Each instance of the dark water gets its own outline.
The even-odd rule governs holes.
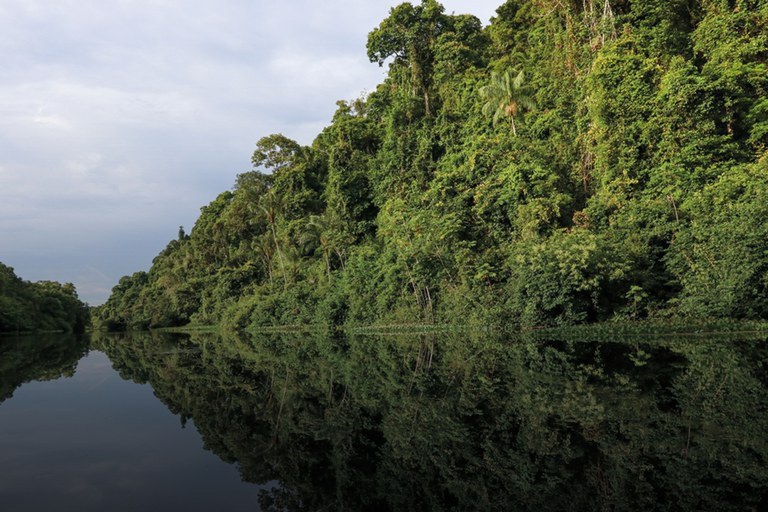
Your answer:
[[[236,468],[203,449],[203,443],[192,422],[181,428],[180,420],[153,393],[151,386],[122,379],[113,368],[110,359],[100,351],[88,351],[88,345],[72,338],[50,337],[0,340],[0,430],[0,511],[65,511],[238,510],[258,510],[259,486],[243,486]]]
[[[0,340],[0,506],[4,511],[69,510],[419,510],[764,510],[768,504],[768,338],[765,334],[631,336],[582,331],[568,335],[489,336],[477,334],[343,337],[266,335],[254,338],[205,335],[177,336],[157,335],[99,336],[89,342],[59,337]]]

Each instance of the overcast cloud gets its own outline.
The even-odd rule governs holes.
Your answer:
[[[152,259],[176,234],[179,224],[190,230],[202,206],[233,185],[237,174],[251,169],[250,156],[259,137],[279,132],[307,145],[329,121],[338,99],[354,99],[383,80],[384,70],[368,62],[365,49],[366,36],[399,0],[283,0],[1,0],[0,15],[0,261],[15,268],[18,276],[31,281],[47,279],[75,283],[82,299],[96,305],[104,301],[120,276],[149,268]],[[485,24],[503,0],[443,1],[447,12],[476,14]]]

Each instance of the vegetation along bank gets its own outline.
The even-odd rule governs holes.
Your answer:
[[[399,4],[369,35],[366,48],[372,63],[389,67],[387,77],[371,94],[352,101],[341,101],[329,125],[306,147],[278,133],[257,141],[252,171],[238,175],[234,187],[206,205],[190,234],[181,231],[155,259],[151,268],[122,278],[97,316],[103,328],[122,329],[216,323],[235,328],[317,324],[483,323],[537,326],[584,323],[616,318],[675,316],[768,320],[768,0],[508,0],[486,27],[474,15],[448,15],[436,0]]]

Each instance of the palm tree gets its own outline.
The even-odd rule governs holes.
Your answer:
[[[513,67],[501,73],[492,73],[490,83],[480,88],[479,92],[485,103],[482,108],[482,113],[487,116],[493,116],[494,126],[504,117],[508,117],[511,125],[512,133],[516,135],[515,117],[524,110],[531,109],[535,107],[531,89],[525,82],[525,76],[523,71],[516,72]]]

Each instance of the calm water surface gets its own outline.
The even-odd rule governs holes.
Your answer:
[[[85,352],[87,348],[73,339],[43,340],[44,348],[54,352],[55,357],[49,359],[50,353],[34,351],[34,345],[42,340],[29,338],[25,340],[0,340],[28,357],[25,366],[26,374],[6,372],[1,376],[5,401],[0,404],[0,509],[7,511],[39,511],[62,510],[85,511],[194,510],[258,510],[258,486],[242,484],[237,469],[206,450],[192,420],[183,429],[178,416],[174,414],[153,394],[152,386],[123,379],[113,368],[110,359],[100,351]],[[11,354],[0,345],[0,358],[11,359]],[[70,361],[60,356],[69,349]],[[20,386],[13,392],[8,385]]]
[[[668,334],[614,335],[599,331],[556,334],[536,333],[523,337],[477,335],[346,336],[266,335],[254,338],[212,335],[172,336],[166,335],[98,336],[89,341],[63,337],[0,338],[0,505],[4,511],[71,510],[415,510],[764,510],[768,504],[768,345],[765,334],[697,335]]]

